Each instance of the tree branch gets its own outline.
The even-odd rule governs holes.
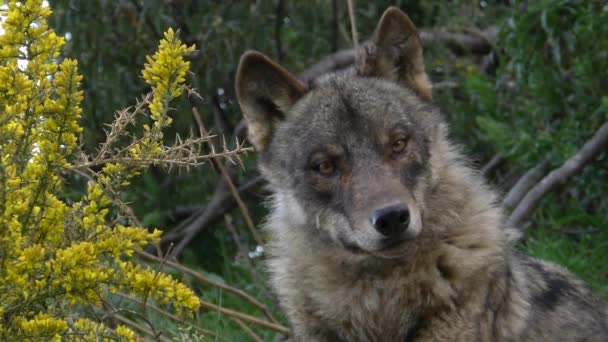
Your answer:
[[[596,132],[592,138],[572,157],[565,162],[562,166],[552,171],[530,190],[517,206],[509,218],[508,223],[512,226],[518,226],[530,218],[533,212],[537,207],[544,196],[559,186],[564,184],[572,177],[579,173],[583,168],[586,165],[596,158],[602,152],[603,152],[608,144],[608,122],[602,125]]]
[[[513,209],[529,191],[543,176],[547,173],[549,165],[548,160],[545,160],[538,165],[532,168],[522,175],[511,189],[504,198],[502,203],[502,207],[508,210]]]
[[[481,168],[480,173],[486,178],[505,160],[501,154],[497,154],[493,157]]]

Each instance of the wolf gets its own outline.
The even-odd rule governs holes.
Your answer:
[[[249,139],[259,153],[258,165],[271,190],[271,210],[265,226],[270,235],[268,265],[271,284],[292,327],[292,341],[608,341],[608,308],[582,281],[558,265],[520,254],[514,246],[520,234],[507,224],[496,195],[448,137],[447,121],[432,103],[431,85],[425,71],[419,33],[406,14],[393,6],[384,12],[371,39],[360,47],[354,67],[328,74],[306,84],[259,52],[251,51],[242,55],[236,77],[237,97],[248,126]]]

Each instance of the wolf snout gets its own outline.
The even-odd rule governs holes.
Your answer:
[[[371,223],[376,230],[384,236],[390,238],[399,236],[406,230],[409,225],[410,219],[410,214],[407,205],[400,202],[400,203],[388,205],[383,207],[377,208],[372,211],[370,218]]]

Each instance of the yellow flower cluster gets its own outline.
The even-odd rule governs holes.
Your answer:
[[[6,31],[0,38],[0,340],[60,340],[75,336],[87,340],[108,340],[131,341],[139,339],[129,328],[96,321],[82,307],[98,307],[117,291],[146,299],[152,298],[162,304],[171,304],[176,311],[190,313],[199,307],[199,300],[191,290],[168,275],[137,265],[130,257],[145,246],[160,239],[160,231],[111,223],[111,191],[129,185],[129,180],[143,170],[116,163],[107,163],[88,185],[87,194],[79,202],[68,204],[60,199],[63,183],[62,175],[69,169],[78,145],[79,124],[83,94],[79,88],[82,77],[78,74],[76,61],[67,59],[57,63],[64,41],[49,28],[46,21],[52,11],[41,0],[13,1],[8,2],[8,12],[2,28]],[[180,43],[173,31],[169,30],[155,55],[148,59],[143,78],[153,87],[153,99],[149,109],[154,128],[144,128],[150,133],[131,155],[137,159],[137,152],[152,156],[162,144],[162,129],[172,123],[167,114],[170,100],[179,96],[189,64],[183,58],[193,50]]]
[[[182,91],[181,86],[184,83],[186,74],[189,68],[189,62],[184,60],[184,56],[188,55],[194,50],[194,46],[188,47],[181,43],[171,28],[165,34],[164,40],[161,41],[158,50],[152,57],[147,56],[147,62],[143,71],[143,79],[152,87],[154,98],[150,106],[150,110],[151,116],[154,121],[154,128],[159,130],[171,124],[171,118],[166,115],[169,102],[174,98],[180,96]]]

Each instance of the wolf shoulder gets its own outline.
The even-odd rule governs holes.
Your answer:
[[[523,336],[527,341],[606,341],[608,337],[608,305],[594,293],[589,286],[565,268],[554,263],[518,254],[519,263],[525,274],[525,294],[530,304],[530,310]]]

